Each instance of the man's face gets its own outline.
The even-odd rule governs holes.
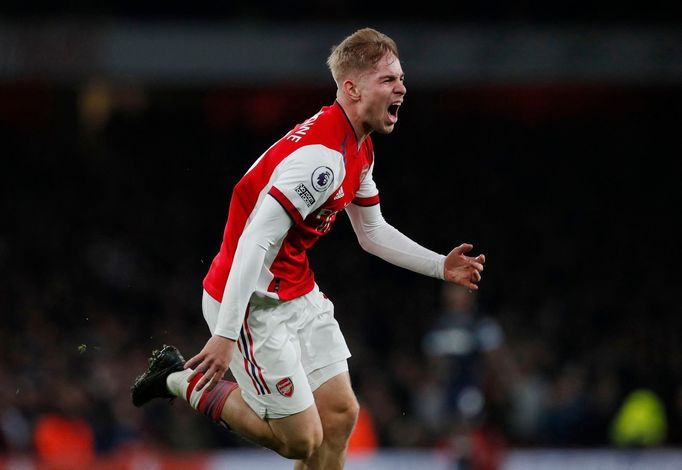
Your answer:
[[[399,60],[391,53],[387,53],[377,64],[374,69],[361,75],[358,85],[361,94],[360,103],[361,115],[365,132],[375,131],[386,134],[391,133],[398,119],[398,110],[403,101],[406,90],[404,83],[404,75]]]

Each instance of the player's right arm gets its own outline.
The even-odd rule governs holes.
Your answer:
[[[266,196],[250,223],[246,226],[239,240],[219,311],[217,324],[213,335],[208,341],[201,352],[186,362],[185,368],[194,367],[194,372],[187,378],[189,383],[199,372],[204,374],[195,388],[200,391],[208,382],[210,391],[223,376],[232,358],[235,344],[242,326],[249,300],[256,287],[266,254],[271,247],[283,239],[292,225],[292,220],[282,206],[272,196]]]
[[[210,382],[209,391],[217,384],[227,369],[232,358],[235,344],[241,330],[249,301],[255,290],[264,265],[266,253],[275,245],[281,242],[295,222],[301,222],[313,211],[320,207],[340,185],[344,175],[343,159],[340,154],[321,145],[307,145],[296,150],[280,163],[272,186],[260,205],[255,208],[239,239],[222,299],[214,332],[200,353],[186,362],[185,368],[194,367],[194,372],[187,378],[190,382],[199,372],[204,374],[197,385],[197,391]],[[326,173],[323,180],[316,179],[322,173]]]
[[[280,204],[271,196],[267,194],[250,221],[245,228],[239,240],[222,299],[214,334],[236,341],[242,328],[245,314],[251,296],[256,289],[258,280],[263,268],[266,254],[271,247],[281,242],[291,227],[293,223],[291,218]]]

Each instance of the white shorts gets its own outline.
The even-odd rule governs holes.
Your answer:
[[[245,402],[262,418],[283,418],[302,411],[314,404],[313,391],[329,379],[348,370],[347,359],[350,353],[334,315],[334,304],[321,293],[316,285],[312,292],[287,302],[253,298],[247,310],[244,323],[229,367],[239,385]],[[202,304],[203,314],[211,332],[215,330],[220,304],[204,290]]]

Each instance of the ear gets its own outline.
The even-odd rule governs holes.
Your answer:
[[[342,89],[345,95],[352,101],[359,101],[361,95],[358,83],[350,79],[346,79],[342,84]]]

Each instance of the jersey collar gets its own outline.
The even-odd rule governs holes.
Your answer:
[[[353,136],[354,140],[354,147],[358,152],[359,150],[358,141],[358,137],[351,122],[342,106],[338,101],[339,100],[335,100],[334,104],[340,111],[344,117]]]

